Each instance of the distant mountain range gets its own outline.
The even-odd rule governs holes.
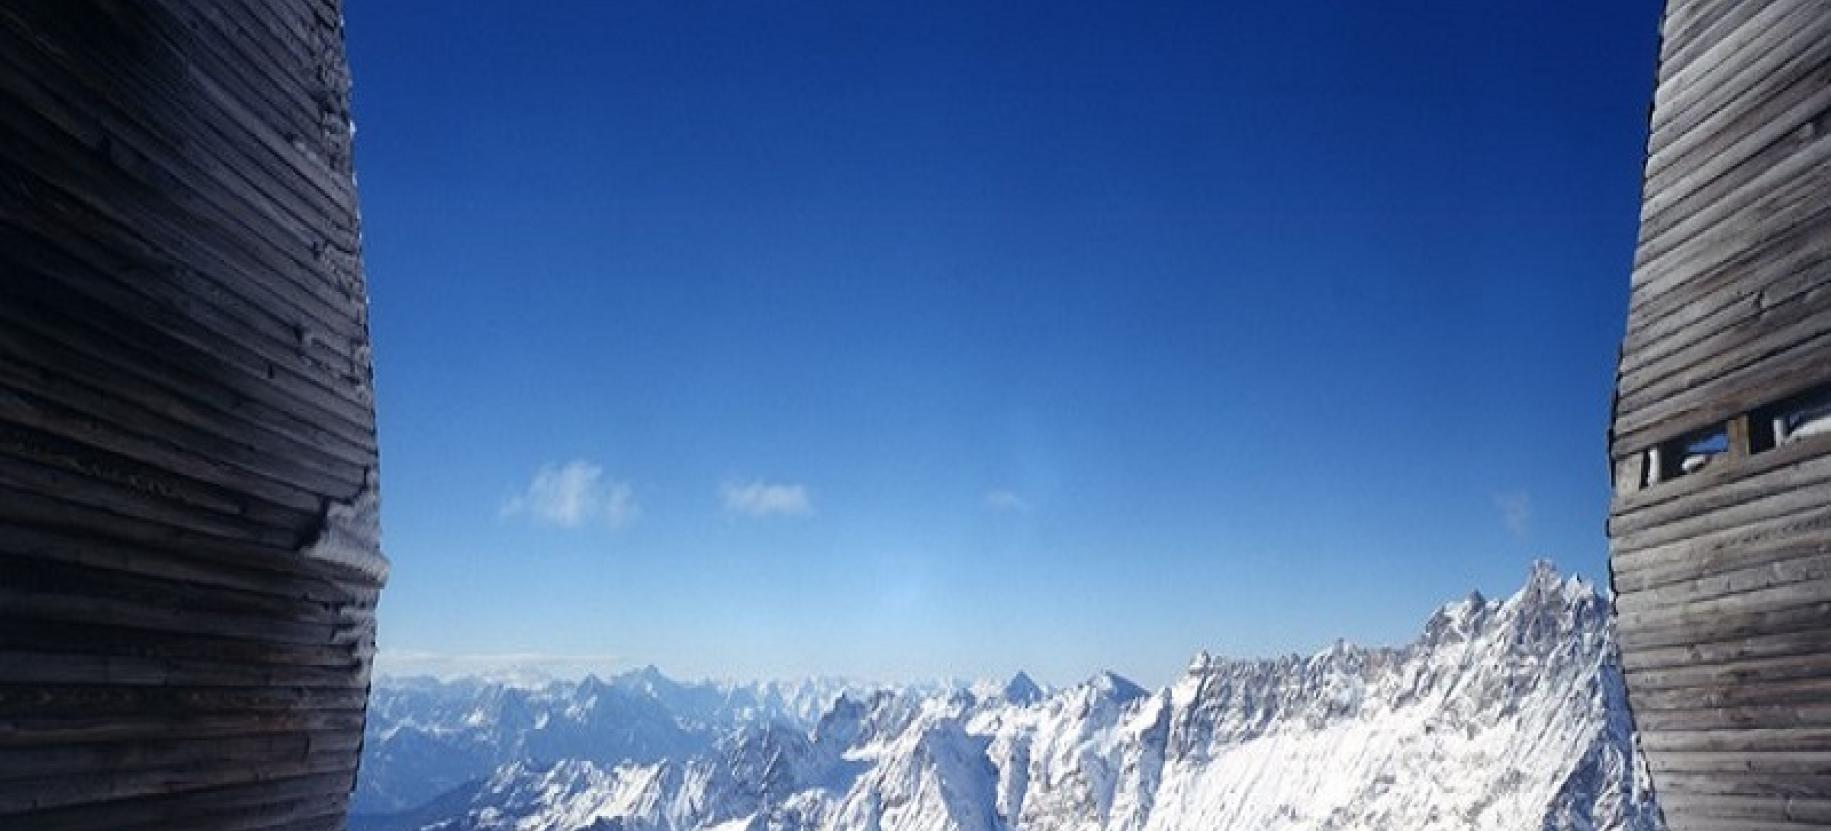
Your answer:
[[[1313,656],[1231,662],[1199,654],[1179,681],[1154,693],[1108,672],[1063,690],[1046,690],[1021,673],[1004,684],[869,689],[842,681],[749,684],[679,683],[653,669],[527,688],[482,681],[385,681],[373,693],[352,831],[1280,831],[1284,829],[1554,829],[1650,831],[1662,827],[1634,750],[1607,602],[1591,585],[1539,563],[1519,592],[1501,602],[1474,595],[1438,609],[1414,643],[1393,649],[1338,644]]]

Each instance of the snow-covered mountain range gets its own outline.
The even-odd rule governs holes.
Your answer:
[[[1438,609],[1415,642],[1402,647],[1364,648],[1340,643],[1313,656],[1231,662],[1199,654],[1179,681],[1153,693],[1108,672],[1066,689],[1047,691],[1022,674],[1001,685],[870,690],[838,681],[748,685],[676,683],[654,670],[526,689],[476,681],[382,683],[374,692],[352,827],[357,831],[1193,831],[1312,829],[1558,829],[1652,831],[1661,825],[1636,757],[1606,600],[1589,584],[1539,564],[1519,591],[1502,602],[1474,595]]]

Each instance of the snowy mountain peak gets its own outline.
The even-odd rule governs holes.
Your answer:
[[[1501,626],[1510,628],[1515,639],[1516,651],[1536,651],[1562,644],[1574,637],[1587,634],[1594,638],[1605,627],[1609,613],[1608,602],[1591,583],[1575,576],[1563,577],[1548,561],[1534,562],[1527,584],[1517,593],[1502,604],[1497,614]]]
[[[988,696],[953,687],[879,690],[820,688],[830,703],[820,715],[797,718],[778,703],[782,686],[681,684],[649,671],[532,692],[475,683],[378,688],[366,742],[358,803],[419,806],[401,814],[356,816],[352,831],[1207,831],[1555,829],[1658,831],[1659,821],[1635,754],[1606,600],[1590,584],[1535,563],[1523,588],[1499,602],[1474,594],[1437,609],[1413,644],[1367,648],[1340,640],[1308,657],[1232,661],[1198,653],[1185,677],[1154,695],[1110,671],[1050,693],[1021,672]]]
[[[1552,562],[1540,559],[1533,562],[1530,568],[1527,583],[1514,597],[1509,599],[1508,604],[1547,609],[1572,614],[1585,614],[1606,605],[1606,600],[1595,586],[1577,575],[1563,576]]]
[[[1043,698],[1044,692],[1040,686],[1026,673],[1020,670],[1004,685],[1000,693],[1000,697],[1004,702],[1020,706],[1027,706],[1035,703]]]
[[[1083,685],[1101,696],[1123,703],[1145,696],[1148,692],[1130,680],[1110,671],[1103,671],[1094,675]]]
[[[1540,558],[1530,562],[1528,566],[1528,579],[1526,588],[1530,589],[1537,586],[1546,586],[1555,587],[1560,586],[1569,580],[1580,579],[1573,576],[1566,579],[1552,560]]]
[[[594,695],[609,690],[611,686],[595,673],[586,673],[578,682],[575,688],[579,695],[584,696]]]
[[[655,664],[648,664],[620,675],[616,678],[626,684],[653,687],[673,684],[672,679],[667,678]]]
[[[1577,576],[1565,576],[1549,561],[1537,560],[1529,568],[1526,584],[1510,598],[1498,601],[1488,599],[1477,589],[1463,599],[1443,605],[1426,622],[1416,647],[1435,647],[1463,641],[1495,625],[1525,627],[1527,635],[1554,638],[1594,624],[1607,615],[1607,601],[1591,583]]]
[[[1419,641],[1419,646],[1430,647],[1465,641],[1483,627],[1487,619],[1499,608],[1500,604],[1486,599],[1479,591],[1473,591],[1464,599],[1443,605],[1427,620]]]

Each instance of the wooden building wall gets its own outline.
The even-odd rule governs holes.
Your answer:
[[[341,829],[363,727],[376,597],[387,572],[377,544],[375,497],[377,458],[339,0],[10,0],[0,5],[0,829]]]
[[[1809,412],[1831,384],[1831,43],[1831,3],[1824,0],[1670,0],[1665,15],[1626,335],[1621,354],[1611,448],[1616,483],[1609,526],[1620,639],[1632,707],[1660,803],[1673,830],[1831,828],[1831,433],[1786,437],[1774,418]]]

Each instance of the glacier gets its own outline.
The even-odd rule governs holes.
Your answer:
[[[1174,684],[1152,692],[1109,672],[1064,689],[1047,690],[1022,673],[1003,684],[933,685],[880,689],[838,680],[736,684],[674,682],[654,669],[527,689],[479,681],[398,680],[376,685],[351,825],[353,831],[1251,831],[1322,829],[1655,831],[1663,826],[1635,747],[1607,600],[1593,585],[1538,562],[1522,588],[1502,601],[1473,595],[1438,608],[1412,644],[1368,648],[1339,642],[1313,655],[1233,661],[1199,653]]]

